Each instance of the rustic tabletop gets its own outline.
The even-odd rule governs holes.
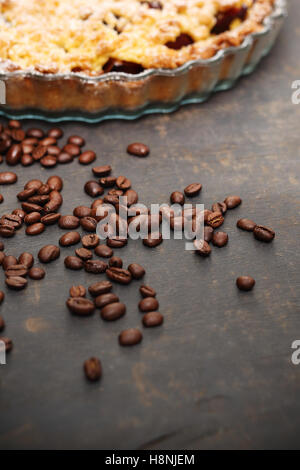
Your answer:
[[[203,190],[197,201],[209,206],[229,194],[240,194],[243,204],[227,215],[224,228],[229,234],[229,244],[221,249],[215,248],[210,258],[203,259],[184,249],[184,242],[171,240],[152,250],[137,242],[131,242],[120,252],[125,264],[136,261],[147,269],[145,281],[156,289],[165,323],[161,328],[144,331],[143,343],[132,348],[120,348],[117,339],[119,332],[126,327],[142,326],[138,308],[140,280],[127,287],[117,286],[113,289],[127,305],[127,315],[115,323],[103,323],[98,314],[86,319],[71,317],[64,304],[71,285],[81,283],[87,286],[97,279],[94,275],[65,269],[62,259],[74,249],[63,247],[60,259],[46,267],[46,278],[42,281],[32,281],[24,292],[14,293],[4,288],[4,273],[1,284],[7,296],[0,310],[7,323],[6,335],[12,338],[15,346],[5,366],[0,366],[0,448],[204,449],[221,448],[299,448],[300,408],[300,366],[291,364],[292,342],[300,338],[300,293],[299,217],[300,201],[299,123],[300,106],[291,104],[292,82],[300,77],[299,21],[300,13],[297,0],[291,0],[290,16],[272,52],[251,76],[241,80],[233,90],[216,94],[205,104],[185,107],[170,115],[154,115],[132,122],[110,121],[95,126],[68,122],[62,126],[66,135],[77,133],[85,137],[89,147],[96,150],[99,164],[111,164],[115,174],[128,175],[145,204],[168,202],[170,193],[195,181],[203,183]],[[16,207],[15,193],[32,177],[47,179],[50,174],[60,174],[65,180],[62,214],[70,214],[75,206],[92,201],[83,191],[84,182],[92,177],[91,168],[74,163],[50,170],[35,166],[16,170],[20,179],[16,185],[2,189],[5,201],[1,206],[2,214]],[[57,242],[62,232],[58,227],[52,227],[39,237],[25,237],[24,232],[5,242],[7,253],[17,255],[26,250],[36,254],[42,245]],[[268,245],[254,240],[253,235],[236,229],[236,220],[247,216],[276,230],[276,240]],[[103,378],[98,384],[90,384],[83,377],[82,362],[92,355],[100,356],[103,364]],[[144,160],[126,155],[126,145],[133,141],[140,141],[151,145],[151,155]],[[240,274],[251,274],[256,280],[255,290],[247,294],[237,291],[235,280]],[[28,122],[24,126],[41,125],[48,130],[48,124]]]

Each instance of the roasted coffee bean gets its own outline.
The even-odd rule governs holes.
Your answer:
[[[32,137],[28,137],[24,139],[21,145],[29,145],[34,147],[34,146],[38,145],[39,142],[38,139]]]
[[[50,199],[49,195],[35,195],[28,198],[27,202],[35,204],[42,206],[46,204],[49,200]]]
[[[26,229],[26,234],[29,235],[33,236],[41,234],[45,229],[45,225],[39,222],[28,226]]]
[[[44,269],[37,267],[33,267],[28,271],[28,275],[31,279],[36,280],[40,280],[44,278],[45,277],[45,273]]]
[[[249,276],[241,276],[237,278],[236,283],[237,287],[241,290],[244,291],[248,291],[252,290],[255,284],[255,280],[251,277]]]
[[[119,196],[115,195],[107,195],[105,196],[104,196],[103,200],[106,204],[110,204],[116,206],[119,204]]]
[[[92,259],[93,255],[92,251],[88,250],[90,249],[82,248],[80,248],[75,250],[75,254],[80,258],[85,261],[91,259]]]
[[[154,327],[159,326],[163,323],[164,319],[163,315],[160,313],[156,311],[152,311],[154,312],[149,312],[144,315],[143,318],[143,325],[146,327]]]
[[[4,292],[2,291],[0,291],[0,304],[2,304],[4,300],[5,296]]]
[[[41,180],[37,179],[33,179],[29,181],[28,181],[24,187],[25,190],[34,188],[37,192],[42,185],[43,187],[43,182]]]
[[[70,297],[85,297],[86,295],[86,290],[84,286],[80,285],[75,286],[75,285],[71,287],[69,291]]]
[[[148,146],[142,143],[135,142],[137,143],[132,143],[128,145],[127,150],[128,153],[134,156],[141,157],[145,157],[149,155],[150,150]]]
[[[72,215],[66,215],[60,217],[58,224],[60,228],[65,229],[72,230],[78,227],[79,225],[79,218],[76,217]]]
[[[73,144],[81,147],[85,145],[85,139],[78,135],[73,135],[68,138],[68,144]]]
[[[61,205],[61,204],[58,200],[54,199],[50,199],[50,201],[46,203],[44,207],[43,208],[44,213],[48,215],[49,214],[54,213],[58,211]]]
[[[0,316],[0,332],[2,332],[5,328],[5,322],[2,316]]]
[[[111,267],[115,267],[122,268],[123,266],[123,262],[121,258],[116,256],[114,256],[109,259],[109,266]]]
[[[251,220],[246,218],[242,218],[237,221],[237,227],[243,230],[250,232],[252,232],[256,226],[256,224],[255,222]]]
[[[144,297],[139,303],[139,307],[140,311],[144,312],[155,311],[159,308],[159,304],[156,298],[154,297]]]
[[[18,264],[17,258],[12,255],[6,255],[2,263],[2,266],[4,270],[7,270],[10,266]]]
[[[25,135],[26,135],[24,130],[22,129],[13,129],[10,134],[11,134],[12,139],[17,142],[21,142],[25,139]]]
[[[55,224],[59,219],[60,219],[61,215],[60,213],[49,213],[41,218],[41,222],[45,225],[47,226]]]
[[[48,137],[51,137],[57,140],[61,138],[63,135],[63,131],[59,128],[53,128],[48,131]]]
[[[56,190],[52,190],[49,195],[50,199],[50,201],[53,201],[60,205],[63,203],[63,199],[61,194],[60,192]]]
[[[74,157],[66,152],[61,152],[57,157],[57,163],[61,164],[65,164],[70,163],[74,160]]]
[[[254,236],[257,240],[262,241],[267,243],[271,242],[274,238],[275,236],[275,232],[271,229],[267,227],[260,225],[256,225],[253,231]]]
[[[113,253],[113,251],[109,246],[105,245],[98,245],[95,249],[94,251],[96,255],[101,257],[108,258],[112,257]]]
[[[6,163],[11,166],[13,166],[17,165],[20,161],[23,152],[20,144],[15,144],[11,146],[6,155]]]
[[[126,191],[124,195],[127,199],[127,206],[129,206],[129,207],[138,202],[138,195],[136,191],[132,189],[130,189]]]
[[[104,261],[100,260],[96,260],[90,259],[92,260],[87,260],[85,263],[85,268],[86,272],[93,273],[93,274],[104,273],[107,269],[107,265]]]
[[[26,215],[25,211],[24,211],[21,209],[17,209],[19,208],[15,209],[12,213],[13,215],[17,215],[23,222]]]
[[[80,219],[80,224],[82,228],[86,231],[91,232],[95,232],[97,227],[97,220],[92,217],[91,217],[87,216],[89,217],[84,217]]]
[[[107,165],[103,166],[99,166],[92,168],[92,170],[95,176],[100,177],[108,176],[111,172],[112,169],[110,165]]]
[[[187,186],[184,190],[185,195],[188,197],[193,197],[199,194],[202,188],[202,185],[199,183],[191,183],[191,184]]]
[[[131,274],[128,270],[120,268],[113,267],[109,267],[106,271],[106,273],[109,279],[113,281],[121,284],[125,284],[125,285],[130,283],[132,279],[132,275]]]
[[[113,187],[115,185],[116,181],[116,177],[108,176],[109,177],[104,177],[100,178],[99,183],[100,181],[101,186],[105,188]]]
[[[22,155],[20,162],[21,162],[21,165],[26,167],[32,165],[34,162],[34,160],[31,155],[27,154],[23,155]]]
[[[242,203],[242,199],[238,196],[235,195],[231,195],[225,198],[224,202],[229,210],[233,209],[240,205]]]
[[[86,206],[77,206],[73,211],[73,215],[79,218],[91,216],[91,212],[92,212],[91,208],[90,208]]]
[[[208,226],[205,226],[204,229],[204,234],[203,232],[204,237],[204,241],[208,243],[212,240],[213,235],[214,231],[212,227]]]
[[[184,205],[185,199],[185,198],[184,194],[178,191],[176,191],[172,193],[170,197],[170,200],[172,204],[177,204]]]
[[[13,347],[13,343],[11,339],[6,337],[0,337],[0,341],[4,342],[5,346],[5,350],[7,353],[11,351]]]
[[[43,207],[39,205],[33,203],[27,202],[23,202],[22,204],[22,208],[26,213],[37,212],[42,213],[43,211]]]
[[[120,248],[124,247],[127,243],[128,242],[126,238],[122,238],[122,237],[117,236],[115,237],[114,237],[107,239],[106,243],[108,244],[106,245],[112,248]]]
[[[42,129],[38,128],[30,128],[32,129],[28,129],[26,133],[27,136],[30,137],[38,139],[42,139],[44,136],[44,131]]]
[[[21,144],[22,154],[29,155],[31,154],[35,147],[34,145],[22,142]]]
[[[62,190],[63,186],[63,181],[61,177],[56,175],[52,175],[54,176],[50,176],[47,181],[47,184],[52,191],[56,191],[60,192]]]
[[[79,157],[79,163],[85,165],[91,164],[96,159],[96,155],[95,152],[91,151],[86,151],[82,153],[81,154]]]
[[[27,281],[24,277],[16,276],[14,277],[7,277],[5,282],[8,287],[13,290],[19,290],[24,289],[27,285]]]
[[[85,361],[84,364],[84,371],[85,375],[88,380],[93,382],[97,381],[101,378],[102,374],[102,367],[101,362],[98,358],[94,357],[91,357],[91,358]]]
[[[223,215],[219,212],[213,212],[208,215],[207,222],[208,225],[215,229],[222,225],[224,223],[224,219]]]
[[[34,188],[27,188],[29,189],[25,189],[17,194],[17,198],[22,202],[27,200],[28,198],[32,196],[36,193],[36,189]]]
[[[2,172],[0,172],[0,185],[4,185],[13,184],[17,182],[18,178],[16,174],[12,172],[6,171]]]
[[[125,304],[118,302],[114,302],[116,303],[109,304],[102,308],[101,312],[101,316],[104,320],[109,321],[114,321],[122,317],[126,312],[126,308]]]
[[[46,137],[40,141],[40,145],[41,145],[47,148],[47,149],[52,146],[56,146],[57,142],[55,138],[51,137],[47,136],[49,137]]]
[[[129,328],[131,329],[124,330],[120,333],[119,338],[119,344],[123,346],[132,346],[138,344],[142,341],[143,336],[139,329],[135,328]]]
[[[76,256],[67,256],[64,261],[66,268],[74,270],[79,270],[83,268],[84,267],[84,263],[82,259]]]
[[[44,263],[48,263],[53,261],[57,259],[60,255],[60,249],[58,246],[54,245],[47,245],[40,249],[40,250],[38,254],[38,257],[40,261]]]
[[[123,176],[119,176],[116,180],[116,184],[118,188],[122,190],[126,190],[130,189],[131,185],[131,182],[127,177]]]
[[[110,281],[105,280],[105,281],[98,282],[91,285],[88,289],[89,293],[94,297],[96,297],[100,295],[105,294],[111,291],[112,287],[112,285]]]
[[[228,234],[224,232],[214,232],[212,239],[212,242],[214,246],[220,247],[224,247],[228,242]]]
[[[225,214],[227,210],[227,204],[226,206],[225,202],[217,202],[212,205],[212,212],[219,212],[223,214]]]
[[[146,298],[147,297],[156,297],[156,291],[154,289],[147,285],[142,285],[139,290],[142,296],[142,297]]]
[[[163,242],[162,234],[160,232],[156,232],[156,233],[149,234],[148,237],[144,238],[143,240],[143,244],[148,247],[152,248],[157,246]]]
[[[15,234],[15,230],[13,226],[9,225],[0,225],[0,236],[6,238],[10,238],[14,236]]]
[[[128,266],[128,270],[131,274],[134,279],[141,279],[145,274],[145,269],[140,265],[136,263],[133,263]]]
[[[205,240],[198,239],[194,241],[195,252],[199,255],[203,257],[206,257],[210,255],[211,253],[211,249],[209,245]]]
[[[8,277],[17,277],[21,276],[22,277],[26,277],[28,271],[24,265],[20,264],[15,264],[17,265],[12,265],[8,267],[8,268],[5,272],[5,276]]]
[[[53,156],[57,158],[60,155],[61,151],[59,147],[55,146],[49,146],[48,148],[47,146],[47,151],[48,155],[49,155]]]
[[[78,232],[74,231],[70,231],[60,237],[59,242],[60,245],[64,247],[68,247],[69,246],[74,245],[80,242],[81,238],[80,234]]]
[[[21,127],[21,122],[17,120],[12,120],[14,119],[10,120],[9,120],[8,124],[9,128],[14,129],[20,129]]]
[[[96,307],[101,309],[107,305],[115,302],[119,302],[119,297],[116,295],[112,293],[106,293],[100,295],[95,298],[95,305]]]
[[[73,157],[78,157],[76,156],[80,155],[81,151],[79,146],[72,144],[68,144],[64,146],[62,150],[65,152],[67,152],[69,154]]]
[[[45,156],[47,152],[47,148],[43,146],[40,145],[34,149],[32,153],[32,157],[35,161],[39,161]]]
[[[99,244],[100,240],[97,234],[90,234],[82,237],[82,244],[84,248],[96,248]]]
[[[55,166],[56,166],[57,162],[57,158],[55,156],[51,155],[47,155],[40,159],[40,163],[43,167],[47,168],[51,168]]]
[[[40,221],[41,219],[41,214],[38,212],[31,212],[25,216],[24,221],[26,225],[31,225],[36,223]]]
[[[84,187],[85,192],[91,197],[97,197],[102,195],[104,191],[97,181],[93,181],[91,180],[86,183]]]
[[[23,222],[23,221],[18,215],[12,214],[5,214],[1,217],[0,222],[0,224],[3,225],[8,225],[12,226],[15,230],[17,230],[22,226]]]
[[[33,266],[34,262],[34,258],[32,254],[27,252],[25,252],[21,254],[18,259],[18,263],[25,266],[28,270],[29,269]]]
[[[74,314],[80,316],[88,316],[94,313],[95,307],[93,302],[85,298],[81,297],[72,297],[67,300],[66,304],[70,311]]]

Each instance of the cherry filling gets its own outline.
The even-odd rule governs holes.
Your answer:
[[[125,61],[121,61],[116,59],[110,58],[103,67],[103,71],[106,73],[111,72],[123,72],[131,74],[136,74],[141,73],[144,69],[141,65],[136,63]]]
[[[192,38],[188,34],[184,33],[182,33],[174,40],[176,41],[170,41],[165,44],[168,48],[176,50],[178,50],[193,43],[194,42]]]
[[[236,19],[245,20],[247,13],[248,9],[245,5],[239,8],[237,7],[233,7],[229,9],[225,12],[219,13],[217,16],[217,21],[214,27],[211,32],[213,33],[211,34],[220,34],[228,30],[229,30],[231,22]]]

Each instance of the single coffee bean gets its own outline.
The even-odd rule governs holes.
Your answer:
[[[48,263],[53,261],[57,259],[60,255],[60,249],[58,246],[54,245],[47,245],[40,249],[38,256],[39,260],[43,263]]]
[[[128,153],[134,156],[141,157],[145,157],[149,155],[150,150],[148,146],[142,143],[135,142],[137,143],[132,143],[128,145],[127,150]]]
[[[45,225],[39,222],[28,226],[26,229],[26,234],[32,236],[38,235],[45,231]]]
[[[194,241],[195,253],[203,257],[206,257],[210,255],[211,253],[211,249],[209,245],[205,240],[198,239]]]
[[[86,291],[85,287],[81,285],[76,285],[78,286],[73,285],[70,289],[69,291],[70,297],[85,297],[86,295]]]
[[[105,272],[107,268],[107,264],[104,261],[100,260],[96,260],[90,259],[92,260],[87,260],[85,263],[85,268],[86,272],[92,273],[94,274],[103,273]]]
[[[121,258],[116,256],[114,256],[109,259],[109,266],[111,267],[115,267],[122,268],[123,266],[123,262]]]
[[[23,221],[26,215],[25,211],[24,211],[21,209],[17,209],[19,208],[15,209],[12,213],[14,215],[16,215]]]
[[[113,281],[121,284],[125,284],[125,285],[130,283],[132,279],[132,275],[131,274],[128,270],[120,268],[113,267],[109,267],[106,271],[106,273],[109,279]]]
[[[159,308],[159,304],[156,298],[154,297],[144,297],[139,303],[139,307],[140,311],[144,312],[155,311]]]
[[[43,187],[43,182],[41,180],[37,179],[33,179],[33,180],[28,181],[24,187],[25,190],[33,188],[37,191],[42,185]]]
[[[267,227],[260,225],[256,225],[253,231],[254,236],[257,240],[262,241],[267,243],[271,242],[274,238],[275,236],[275,232],[271,229]]]
[[[43,207],[39,205],[33,203],[27,202],[23,202],[22,204],[22,208],[26,213],[37,212],[42,213],[43,211]]]
[[[90,208],[86,206],[77,206],[73,211],[73,215],[79,218],[81,218],[91,216],[91,212],[92,212],[91,208]]]
[[[53,128],[48,131],[48,137],[49,137],[53,138],[57,140],[61,138],[63,135],[63,131],[59,128]]]
[[[79,163],[83,165],[87,165],[91,163],[96,160],[96,156],[95,152],[91,151],[86,151],[82,153],[81,154],[79,157]]]
[[[224,223],[224,219],[223,215],[219,212],[213,212],[208,215],[207,222],[208,225],[215,229],[216,228],[220,226]]]
[[[164,318],[162,314],[154,311],[155,312],[150,312],[146,313],[143,317],[143,325],[146,327],[153,327],[160,326],[163,322]]]
[[[139,329],[135,328],[129,328],[131,329],[124,330],[120,333],[119,338],[119,344],[123,346],[132,346],[138,344],[142,341],[143,336]]]
[[[13,343],[11,339],[6,337],[0,337],[0,341],[4,342],[5,346],[5,350],[7,353],[11,351],[13,347]]]
[[[17,120],[9,120],[8,124],[9,128],[14,129],[20,129],[21,127],[21,122]]]
[[[193,197],[199,194],[202,188],[202,185],[199,183],[191,183],[191,184],[187,186],[184,190],[185,195],[188,197]]]
[[[132,189],[130,189],[126,191],[124,195],[127,199],[127,206],[129,207],[138,202],[138,195],[136,191]]]
[[[112,257],[113,253],[113,251],[109,246],[105,245],[98,245],[95,249],[94,251],[96,255],[101,257],[108,258]]]
[[[17,142],[22,142],[25,138],[26,135],[24,130],[22,129],[13,129],[10,134],[11,134],[12,139]]]
[[[136,263],[133,263],[128,266],[128,270],[131,274],[134,279],[141,279],[145,274],[145,269],[140,265]]]
[[[40,141],[40,145],[47,147],[47,149],[51,146],[55,146],[57,143],[56,139],[52,137],[48,137],[50,136],[46,137]]]
[[[97,220],[92,217],[84,217],[80,219],[80,224],[82,228],[86,231],[91,232],[95,232],[97,227]]]
[[[220,247],[224,247],[228,242],[228,234],[224,232],[214,232],[212,239],[212,242],[214,246]]]
[[[24,277],[16,276],[14,277],[7,277],[5,282],[8,287],[13,290],[19,290],[24,289],[27,285],[27,281]]]
[[[84,248],[95,248],[99,245],[100,239],[97,234],[90,234],[83,236],[81,241]]]
[[[55,224],[59,219],[60,219],[61,215],[60,213],[49,213],[41,218],[41,222],[45,225],[47,226]]]
[[[106,165],[104,166],[99,166],[92,168],[92,172],[93,172],[95,176],[100,177],[108,176],[111,172],[112,169],[110,165]]]
[[[131,182],[127,177],[123,176],[119,176],[116,180],[116,184],[118,188],[122,190],[126,190],[130,189],[131,185]]]
[[[57,158],[60,155],[61,151],[59,147],[54,145],[52,146],[47,147],[47,151],[48,155],[49,155],[53,156]]]
[[[20,144],[15,144],[11,146],[6,155],[6,163],[11,166],[13,166],[17,165],[20,161],[23,152]]]
[[[91,357],[91,358],[85,361],[84,364],[84,371],[85,375],[88,380],[93,382],[97,381],[101,378],[102,374],[102,367],[101,362],[98,358],[94,357]]]
[[[252,232],[256,226],[256,224],[255,222],[251,220],[246,218],[242,218],[237,221],[237,227],[243,230],[250,232]]]
[[[208,226],[205,226],[203,232],[204,238],[204,242],[205,240],[208,244],[212,239],[214,231],[212,227]]]
[[[38,145],[39,142],[37,138],[29,137],[27,137],[23,140],[22,145],[30,145],[34,147],[34,146]]]
[[[99,183],[100,183],[102,187],[106,188],[113,187],[115,185],[116,181],[116,177],[108,176],[106,177],[104,177],[100,178]]]
[[[6,255],[2,263],[2,266],[4,270],[6,270],[11,266],[18,264],[17,258],[11,255]]]
[[[235,195],[231,195],[225,198],[224,202],[229,210],[233,209],[240,205],[242,203],[242,199],[238,196]]]
[[[27,200],[27,202],[35,204],[42,206],[46,204],[49,200],[50,199],[49,195],[36,195],[29,197]]]
[[[237,278],[236,283],[237,287],[241,290],[244,291],[248,291],[252,290],[255,284],[255,280],[251,277],[249,276],[241,276]]]
[[[30,155],[34,149],[35,147],[34,145],[22,142],[21,144],[22,154],[23,154],[22,157],[25,153],[25,155]],[[22,163],[22,158],[21,156],[20,162]]]
[[[25,252],[21,254],[18,259],[18,263],[25,266],[28,270],[29,269],[33,266],[34,262],[34,258],[32,254],[27,252]]]
[[[15,230],[13,226],[11,225],[0,225],[0,236],[4,238],[10,238],[14,236],[15,234]]]
[[[93,255],[92,251],[88,250],[90,249],[83,248],[79,248],[75,250],[75,254],[80,258],[85,261],[91,259],[92,259]]]
[[[172,204],[178,204],[183,205],[185,201],[185,199],[184,194],[178,191],[176,191],[172,193],[170,197],[170,200]]]
[[[39,145],[34,149],[32,153],[32,157],[35,161],[39,161],[45,156],[47,152],[47,148],[44,146]]]
[[[2,316],[0,316],[0,332],[2,332],[5,328],[5,322]]]
[[[109,304],[102,308],[101,311],[101,316],[104,320],[109,321],[114,321],[122,317],[126,312],[126,308],[125,304],[119,302],[115,302],[110,304]]]
[[[63,148],[62,150],[65,152],[66,152],[72,156],[73,157],[78,157],[76,156],[80,155],[81,151],[79,146],[72,144],[66,144]]]
[[[7,225],[11,226],[16,230],[18,230],[20,228],[21,228],[23,222],[21,218],[17,215],[11,214],[4,214],[1,218],[0,220],[0,224],[5,226]]]
[[[17,194],[17,198],[22,202],[22,201],[26,201],[29,197],[33,196],[36,192],[36,189],[34,188],[27,188],[29,189],[25,189]]]
[[[106,243],[108,244],[106,245],[112,248],[120,248],[124,247],[127,243],[128,242],[126,238],[122,238],[122,237],[117,236],[115,237],[114,237],[107,239]]]
[[[64,261],[66,268],[74,270],[79,270],[83,268],[84,264],[83,260],[80,258],[76,256],[67,256]]]
[[[61,192],[60,191],[62,190],[63,186],[63,181],[61,177],[56,175],[52,175],[54,176],[50,176],[47,181],[47,184],[50,188],[53,192],[53,190]]]
[[[17,265],[12,265],[8,267],[8,268],[5,272],[5,276],[8,277],[17,277],[21,276],[22,277],[26,277],[28,271],[24,265],[20,264],[15,264]]]
[[[156,297],[156,291],[154,289],[147,285],[142,285],[139,290],[142,296],[142,297],[146,298],[147,297]]]
[[[28,137],[32,137],[38,139],[42,139],[44,136],[45,135],[43,130],[39,128],[32,128],[27,130],[26,134]]]
[[[91,180],[86,183],[84,187],[85,192],[91,197],[97,197],[102,195],[104,191],[103,189],[97,181],[95,181]]]
[[[43,210],[45,214],[49,214],[57,212],[61,205],[61,204],[58,200],[54,199],[50,200],[48,203],[47,202],[43,208]]]
[[[0,172],[0,185],[4,185],[13,184],[17,182],[18,178],[16,174],[12,172],[6,171],[2,172]]]
[[[56,166],[57,162],[57,158],[55,156],[51,155],[47,155],[40,159],[40,163],[43,167],[47,168],[51,168],[55,166]]]
[[[65,229],[71,230],[77,228],[79,225],[79,218],[76,217],[72,215],[66,215],[60,217],[58,224],[60,228]]]
[[[64,247],[68,247],[69,246],[74,245],[80,242],[81,238],[80,234],[79,233],[75,231],[70,231],[72,232],[67,232],[67,233],[60,237],[59,242],[60,245]]]
[[[157,246],[163,242],[162,234],[160,232],[156,232],[151,234],[147,237],[143,239],[143,244],[148,247],[152,248]]]
[[[212,212],[219,212],[223,214],[225,214],[227,210],[227,204],[226,206],[225,202],[217,202],[212,205]]]
[[[74,160],[74,157],[66,152],[61,152],[57,157],[57,163],[61,164],[65,164],[70,163]]]
[[[67,300],[66,304],[70,311],[74,314],[80,316],[88,316],[94,313],[95,307],[94,303],[91,301],[85,298],[81,297],[71,297]]]
[[[95,305],[96,307],[101,309],[107,305],[115,302],[119,302],[119,297],[116,295],[112,293],[106,293],[100,295],[95,298]]]
[[[73,135],[68,138],[68,144],[73,144],[81,147],[85,145],[85,139],[78,135]]]
[[[44,269],[37,267],[33,267],[28,271],[28,275],[31,279],[36,280],[40,280],[44,278],[45,277],[45,273]]]
[[[92,284],[88,289],[89,293],[94,297],[110,292],[112,288],[112,285],[110,281],[108,281],[104,280],[106,281],[102,281]]]
[[[32,165],[34,162],[34,160],[31,155],[27,154],[23,154],[25,155],[22,155],[20,162],[21,162],[21,165],[26,167]]]

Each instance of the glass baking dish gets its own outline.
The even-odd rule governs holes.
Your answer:
[[[150,69],[135,75],[117,72],[112,72],[96,77],[89,77],[76,73],[47,75],[36,72],[26,72],[18,71],[10,72],[0,71],[0,79],[6,84],[6,104],[0,107],[0,114],[10,118],[24,119],[28,118],[43,119],[53,122],[68,120],[77,120],[93,123],[108,119],[135,119],[145,114],[172,112],[182,105],[192,103],[200,103],[206,100],[213,92],[233,87],[238,78],[253,71],[262,58],[269,52],[274,43],[287,14],[286,0],[276,0],[273,13],[264,20],[264,27],[262,31],[247,36],[241,45],[220,50],[211,59],[191,61],[176,69]]]

